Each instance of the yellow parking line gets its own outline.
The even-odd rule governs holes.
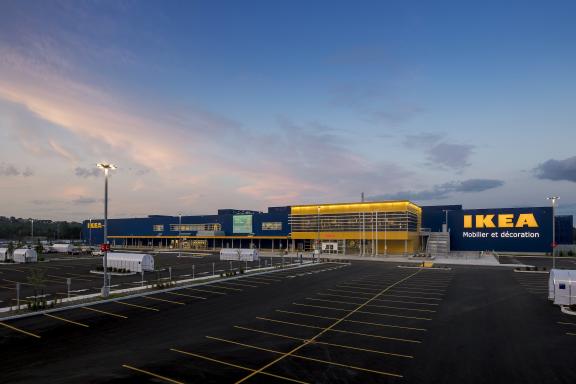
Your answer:
[[[175,301],[164,299],[159,298],[155,297],[147,296],[142,296],[142,298],[147,299],[159,301],[166,302],[179,305],[185,305],[185,303]]]
[[[151,376],[155,378],[163,380],[170,383],[177,384],[184,384],[184,382],[182,382],[163,376],[148,371],[133,367],[129,365],[123,364],[122,367],[141,373]]]
[[[44,316],[45,316],[59,320],[65,322],[80,326],[87,328],[90,326],[79,322],[73,321],[68,319],[53,315],[45,313]]]
[[[226,281],[222,281],[218,283],[221,284],[226,284],[240,286],[246,287],[257,288],[258,286],[256,285],[244,284],[232,282]]]
[[[205,289],[189,288],[183,288],[183,289],[195,291],[209,293],[217,294],[222,295],[226,295],[226,293],[222,292],[206,290]]]
[[[344,322],[348,322],[360,324],[376,326],[388,328],[395,328],[408,330],[421,331],[428,331],[424,328],[420,328],[403,326],[386,324],[373,322],[369,322],[357,320],[345,319]],[[281,310],[276,310],[276,312],[297,315],[306,317],[310,317],[324,319],[334,320],[338,320],[338,318],[334,317],[315,315],[297,312]]]
[[[0,325],[20,333],[37,338],[41,338],[42,337],[38,335],[21,329],[7,324],[3,322],[0,322]]]
[[[109,312],[97,309],[90,307],[81,307],[79,308],[83,309],[100,313],[105,314],[116,317],[125,319],[129,318],[127,316],[116,314]]]
[[[163,293],[179,296],[193,298],[197,299],[201,299],[205,300],[207,298],[203,297],[197,296],[185,294],[173,292],[165,292]]]
[[[315,340],[312,344],[319,344],[331,346],[340,348],[360,351],[379,354],[392,356],[406,358],[413,358],[413,356],[401,354],[387,352],[374,350],[345,345]],[[234,326],[235,328],[269,335],[300,341],[307,341],[308,339],[301,338],[270,332],[239,326]]]
[[[224,365],[233,367],[251,372],[255,371],[254,369],[246,367],[236,364],[227,362],[195,353],[180,350],[171,348],[170,350],[175,352],[194,357],[217,363]],[[304,384],[308,384],[309,383],[298,380],[266,372],[260,372],[264,375],[288,381],[293,382]]]
[[[125,302],[121,301],[114,301],[115,303],[128,306],[134,307],[147,310],[159,312],[159,309],[154,308],[140,305]]]
[[[213,284],[209,286],[211,287],[223,289],[238,291],[243,291],[243,289],[238,288],[234,288],[230,287],[215,285]]]
[[[419,297],[401,295],[397,295],[384,293],[382,296],[391,297],[397,297],[414,299],[431,300],[436,300],[441,301],[443,300],[439,298]],[[372,296],[372,294],[363,292],[353,291],[348,290],[332,289],[329,288],[328,291],[341,292],[357,294],[366,295]],[[382,300],[380,299],[375,299],[378,300]]]
[[[434,306],[438,306],[440,304],[436,303],[425,303],[409,301],[396,300],[386,299],[374,299],[374,301],[392,302],[397,303],[413,304],[418,305]],[[317,295],[324,296],[329,296],[333,297],[346,298],[359,299],[359,298],[355,296],[339,295],[323,293],[316,293]]]
[[[437,312],[435,310],[423,309],[418,309],[399,307],[382,305],[370,304],[365,306],[370,307],[384,308],[402,310],[426,312],[433,313]],[[356,303],[343,301],[327,300],[323,299],[311,298],[307,297],[306,300],[318,301],[350,305],[359,305],[362,303]]]
[[[239,384],[247,380],[275,364],[285,358],[295,354],[299,349],[303,348],[306,344],[315,340],[322,336],[325,332],[334,331],[334,327],[338,325],[367,304],[380,296],[395,285],[400,284],[405,281],[418,274],[422,269],[418,269],[417,271],[403,278],[369,298],[362,304],[350,311],[327,327],[325,327],[308,341],[293,348],[289,351],[281,354],[281,356],[266,364],[254,372],[237,381],[235,384]]]
[[[378,374],[380,375],[401,378],[403,377],[403,375],[387,372],[369,369],[356,366],[318,359],[292,353],[289,356],[305,360],[317,362],[329,365],[342,367],[350,369]],[[208,336],[206,336],[207,338],[223,342],[263,351],[284,356],[286,353],[278,351],[238,342],[231,340]],[[261,373],[261,370],[258,371],[254,370],[253,374],[257,373]],[[311,342],[310,340],[307,340],[304,345],[305,345]]]
[[[377,315],[391,317],[404,318],[409,319],[422,320],[431,321],[431,318],[427,318],[411,316],[398,315],[381,313],[377,312],[363,311],[356,311],[356,313],[360,313],[373,315]],[[322,309],[326,309],[346,312],[350,311],[349,309],[335,308],[331,307],[319,306],[312,305],[293,302],[293,305],[309,307]]]
[[[341,330],[332,328],[327,331],[333,332],[349,334],[374,338],[381,339],[392,340],[411,343],[421,343],[421,341],[417,340],[406,339],[390,337],[372,334],[369,334],[351,331]],[[283,324],[290,325],[307,328],[316,329],[324,329],[324,327],[314,326],[303,324],[284,321],[279,320],[260,317],[256,317],[256,319],[278,323]]]

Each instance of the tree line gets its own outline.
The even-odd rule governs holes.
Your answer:
[[[66,239],[79,239],[81,236],[82,224],[77,222],[44,220],[34,219],[34,238],[45,238],[49,240]],[[25,239],[30,237],[32,228],[31,219],[0,216],[0,239],[19,240]]]

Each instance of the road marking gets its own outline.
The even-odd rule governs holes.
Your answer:
[[[373,373],[385,376],[389,376],[393,377],[402,378],[403,375],[387,372],[374,370],[351,365],[318,359],[296,354],[292,352],[289,356],[305,360],[317,362],[329,365],[337,366],[355,370]],[[256,346],[225,339],[210,336],[206,336],[207,338],[223,342],[241,346],[248,348],[264,351],[275,354],[279,354],[281,358],[285,358],[286,353]],[[256,374],[261,373],[263,369],[262,368],[258,370],[254,370],[251,374],[244,378],[236,382],[237,384],[245,381],[248,377],[252,377]],[[307,340],[302,346],[308,344],[311,340]]]
[[[406,298],[415,299],[430,300],[434,300],[441,301],[444,299],[438,298],[423,297],[419,297],[400,295],[391,294],[385,293],[387,294],[383,294],[387,297],[395,297]],[[344,290],[334,289],[327,289],[328,291],[343,292],[350,293],[368,295],[372,295],[369,293],[361,292]],[[378,299],[376,300],[380,300],[382,299]]]
[[[438,306],[440,304],[436,303],[425,303],[409,301],[396,300],[386,299],[375,299],[374,301],[392,302],[397,303],[413,304],[418,305],[434,306]],[[339,295],[323,293],[316,293],[317,295],[324,296],[338,297],[341,298],[362,299],[355,296]]]
[[[433,313],[437,312],[435,310],[423,309],[418,309],[399,307],[383,305],[382,305],[371,304],[366,306],[373,307],[384,308],[400,310],[414,311],[425,312]],[[311,298],[307,297],[306,300],[318,301],[350,305],[359,305],[360,303],[347,302],[343,301],[327,300],[323,299]]]
[[[50,314],[44,313],[45,316],[59,320],[69,323],[87,328],[90,326],[79,322],[78,322]]]
[[[567,332],[566,334],[572,336],[576,336],[576,333]]]
[[[405,339],[371,334],[362,333],[358,332],[335,329],[332,328],[327,331],[341,333],[350,334],[368,337],[380,339],[392,340],[411,343],[422,343],[418,340]],[[274,319],[260,317],[256,317],[256,319],[278,323],[283,324],[314,329],[319,329],[323,330],[324,327],[310,325],[278,320]]]
[[[155,297],[149,296],[142,296],[142,298],[146,299],[159,301],[166,302],[179,305],[185,305],[185,303],[169,300]]]
[[[129,303],[121,301],[114,301],[114,303],[115,303],[132,307],[134,307],[147,310],[159,312],[160,310],[155,308],[144,306],[139,305],[131,303]]]
[[[441,288],[445,289],[450,286],[448,285],[450,284],[435,285],[437,284],[420,284],[411,282],[409,286],[420,286],[425,287],[436,288],[441,289]],[[384,287],[386,286],[381,284],[365,283],[360,283],[353,280],[351,281],[355,283],[355,284],[362,285],[378,287]]]
[[[381,327],[390,328],[395,328],[408,330],[421,331],[428,331],[424,328],[420,328],[403,326],[387,324],[373,322],[369,322],[357,320],[346,319],[344,322],[348,322],[360,324],[377,326]],[[298,315],[306,317],[320,318],[323,319],[338,320],[338,318],[334,317],[316,315],[290,311],[280,310],[276,310],[276,312]]]
[[[223,289],[238,291],[243,291],[243,289],[239,288],[234,288],[225,286],[215,285],[211,284],[210,287],[213,287]]]
[[[179,296],[193,298],[198,299],[202,299],[204,300],[208,298],[197,296],[180,293],[172,292],[165,292],[163,293]]]
[[[122,367],[141,373],[147,374],[148,375],[165,381],[170,383],[177,384],[184,384],[186,383],[182,382],[163,376],[148,371],[133,367],[129,365],[123,364]]]
[[[109,312],[93,308],[89,307],[81,307],[79,308],[83,309],[100,313],[105,314],[116,317],[125,319],[129,318],[127,316],[116,314]]]
[[[244,278],[249,278],[251,279],[267,281],[276,282],[280,282],[283,280],[281,279],[277,279],[266,277],[260,276],[262,275],[254,276],[249,276],[249,275]]]
[[[0,286],[0,288],[2,288],[11,290],[15,290],[17,289],[12,287],[6,286]]]
[[[3,322],[0,322],[0,325],[15,331],[18,332],[37,338],[41,338],[42,337],[38,335],[21,329],[10,325]]]
[[[357,289],[375,291],[380,291],[383,287],[379,288],[381,289],[364,287],[348,284],[339,284],[338,287],[349,287]],[[394,288],[394,290],[399,289],[409,289],[407,290],[414,289],[418,289],[420,288],[416,288],[399,286],[398,288]],[[443,292],[446,290],[442,289],[433,289],[427,288],[423,290],[426,291],[426,290],[433,291],[438,291]],[[435,293],[438,294],[440,293]]]
[[[183,289],[195,291],[202,292],[217,294],[222,295],[226,295],[226,293],[222,292],[206,290],[205,289],[191,288],[183,288]]]
[[[558,322],[558,324],[567,325],[576,325],[576,323],[566,322]]]
[[[224,365],[233,367],[251,372],[255,371],[254,369],[227,362],[195,353],[180,350],[171,348],[170,350],[179,353],[195,357]],[[266,372],[262,372],[262,374],[273,377],[293,382],[304,384],[308,384],[309,383],[298,380]]]
[[[315,340],[313,344],[321,344],[336,347],[360,351],[392,356],[406,358],[413,358],[413,356],[400,354],[381,351],[374,350],[345,345]],[[233,326],[236,328],[254,332],[295,340],[302,341],[306,341],[309,339],[295,337],[276,333],[259,330],[240,326]]]
[[[411,316],[397,315],[366,311],[356,311],[356,313],[385,316],[390,317],[402,318],[420,320],[430,321],[433,319],[429,318]],[[326,309],[338,311],[349,311],[349,309],[336,308],[323,306],[319,306],[300,303],[292,302],[293,305],[309,307],[322,309]]]
[[[240,286],[255,288],[256,288],[260,287],[256,285],[244,284],[239,283],[224,281],[222,281],[218,283],[221,284],[226,284]]]
[[[273,282],[267,281],[255,280],[249,277],[242,277],[241,281],[253,284],[265,285],[269,285]]]
[[[65,277],[58,276],[54,275],[47,275],[47,276],[59,279],[61,279],[64,281],[59,281],[59,283],[62,283],[66,282],[67,278]],[[74,281],[80,281],[91,282],[92,280],[80,278],[73,278]]]

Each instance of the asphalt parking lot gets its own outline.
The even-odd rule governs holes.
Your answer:
[[[401,268],[394,263],[356,262],[351,264],[325,263],[222,282],[130,299],[29,318],[4,322],[0,328],[0,369],[3,383],[45,382],[56,383],[234,383],[249,382],[346,383],[512,383],[572,383],[576,381],[576,333],[576,321],[547,302],[542,275],[515,272],[507,268],[472,267],[456,266],[449,269]]]
[[[0,264],[0,307],[16,306],[16,283],[20,282],[20,301],[23,306],[34,296],[43,294],[51,298],[63,298],[68,296],[67,278],[71,278],[70,295],[74,296],[92,294],[100,292],[103,278],[101,274],[95,274],[89,272],[102,264],[102,258],[84,255],[76,256],[48,254],[44,262],[29,264]],[[170,274],[168,267],[172,269],[172,279],[176,280],[207,276],[213,273],[218,274],[224,271],[234,270],[281,264],[281,258],[264,257],[258,262],[236,262],[220,261],[217,253],[206,251],[182,252],[181,257],[175,252],[155,254],[155,267],[162,272],[147,272],[143,274],[134,274],[126,276],[111,275],[111,290],[136,287],[145,284],[150,284],[160,278],[169,278]],[[34,270],[44,271],[43,288],[35,287],[30,280]]]

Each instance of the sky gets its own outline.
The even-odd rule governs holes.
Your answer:
[[[570,0],[544,1],[300,1],[191,1],[96,1],[2,0],[0,8],[0,216],[77,220],[103,216],[103,174],[94,165],[105,160],[118,166],[110,178],[110,217],[129,217],[156,214],[214,214],[218,208],[266,210],[268,206],[359,201],[362,191],[369,200],[409,199],[421,205],[461,204],[466,208],[548,206],[547,196],[559,195],[559,214],[576,214],[576,2]]]

